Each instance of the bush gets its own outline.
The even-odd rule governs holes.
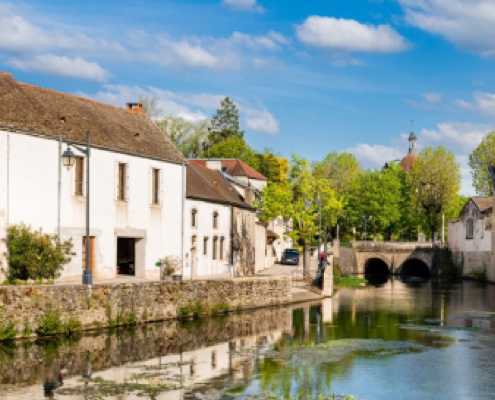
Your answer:
[[[72,248],[72,244],[71,240],[60,242],[57,236],[43,233],[41,229],[33,232],[30,227],[23,224],[10,226],[7,230],[7,247],[8,251],[6,254],[9,267],[7,274],[8,280],[12,282],[18,279],[23,280],[31,279],[35,280],[44,279],[53,279],[59,276],[59,271],[64,267],[62,266],[70,261],[69,255]]]

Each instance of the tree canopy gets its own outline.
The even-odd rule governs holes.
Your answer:
[[[489,166],[495,165],[495,131],[491,131],[483,138],[481,142],[472,152],[469,156],[469,161],[468,163],[471,171],[473,186],[478,194],[483,195],[489,195],[493,193],[493,188],[488,169]]]
[[[211,122],[211,130],[208,137],[211,145],[216,145],[227,139],[234,137],[242,139],[245,132],[240,130],[239,119],[239,113],[237,105],[227,96],[225,99],[221,101],[221,106],[212,117]]]

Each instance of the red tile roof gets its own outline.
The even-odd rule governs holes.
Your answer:
[[[478,196],[476,196],[471,198],[481,212],[491,211],[492,205],[492,197]]]
[[[127,111],[121,108],[77,96],[18,82],[8,73],[0,72],[0,124],[22,130],[55,135],[61,135],[64,139],[76,142],[85,142],[86,130],[90,129],[92,145],[117,150],[178,162],[184,161],[183,156],[170,141],[155,125],[146,115],[138,115]]]
[[[222,168],[225,168],[225,172],[230,175],[235,177],[244,176],[251,179],[263,180],[267,181],[267,178],[244,162],[239,159],[210,159],[213,161],[220,161]],[[202,166],[206,167],[208,160],[206,159],[189,159],[188,161],[193,164]]]

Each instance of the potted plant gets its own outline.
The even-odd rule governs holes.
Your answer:
[[[161,259],[160,261],[162,268],[162,280],[168,280],[172,279],[175,280],[182,280],[182,263],[180,257],[176,256],[169,255]]]

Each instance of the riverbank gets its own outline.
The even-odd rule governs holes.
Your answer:
[[[288,304],[292,302],[291,279],[285,276],[277,277],[267,277],[169,282],[134,282],[99,284],[95,285],[67,284],[62,285],[4,286],[0,287],[0,338],[7,339],[33,337],[37,335],[48,335],[81,330],[90,330],[182,318],[223,313]]]

